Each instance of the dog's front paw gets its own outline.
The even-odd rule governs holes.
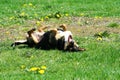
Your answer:
[[[83,48],[79,48],[78,51],[85,51],[87,50]]]

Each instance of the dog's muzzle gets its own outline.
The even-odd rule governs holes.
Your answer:
[[[81,51],[79,47],[74,40],[73,41],[71,34],[68,38],[68,40],[69,41],[65,42],[65,49],[63,50],[70,51]]]

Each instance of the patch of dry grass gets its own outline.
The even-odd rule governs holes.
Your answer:
[[[45,25],[50,26],[49,28],[53,28],[56,27],[56,28],[61,24],[65,23],[68,27],[68,30],[72,31],[74,35],[77,35],[78,37],[93,36],[95,33],[107,31],[110,33],[120,34],[119,27],[116,28],[106,27],[109,23],[113,22],[113,21],[119,24],[120,24],[119,20],[120,22],[120,19],[118,18],[94,18],[78,17],[63,17],[65,18],[57,19],[51,19],[43,22],[41,21],[39,25],[36,24],[36,20],[29,20],[24,22],[27,24],[23,25],[14,25],[10,27],[4,28],[0,28],[0,37],[3,37],[0,39],[1,41],[4,40],[11,40],[20,39],[24,39],[26,31],[27,31],[32,28],[34,27],[36,28],[41,26],[40,25]],[[17,31],[16,29],[17,27]]]

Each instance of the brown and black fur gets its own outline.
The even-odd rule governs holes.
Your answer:
[[[27,39],[23,41],[16,41],[10,46],[14,46],[22,44],[28,45],[30,47],[34,47],[38,49],[45,49],[43,50],[56,49],[66,51],[83,51],[86,49],[80,48],[79,48],[77,44],[75,43],[77,42],[72,41],[67,45],[66,49],[64,49],[65,43],[65,37],[63,36],[57,39],[56,38],[57,32],[58,30],[63,31],[63,32],[67,30],[65,25],[63,25],[59,26],[63,29],[60,29],[50,30],[44,33],[42,37],[41,41],[36,44],[32,38],[30,37],[30,33],[31,35],[33,30],[34,32],[34,29],[33,29],[27,32],[29,32],[28,35],[29,33],[29,37],[27,37]]]

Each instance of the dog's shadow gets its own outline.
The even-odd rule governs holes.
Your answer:
[[[23,49],[25,48],[28,49],[32,48],[26,45],[22,45],[20,46],[11,47],[14,49],[18,48],[19,49]]]

